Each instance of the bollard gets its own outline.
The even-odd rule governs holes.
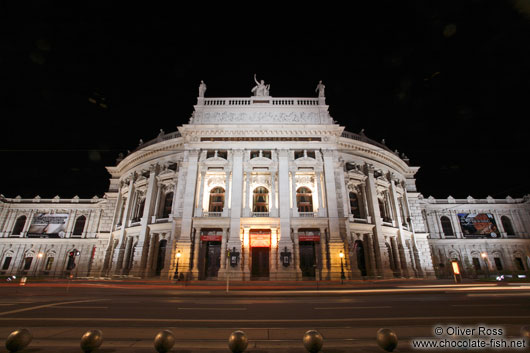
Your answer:
[[[319,352],[323,345],[323,341],[324,341],[323,337],[318,331],[314,330],[309,330],[305,332],[305,333],[302,340],[303,344],[307,351],[311,353],[315,353]]]
[[[14,331],[8,336],[6,340],[5,345],[8,351],[12,352],[16,352],[21,350],[28,346],[33,338],[30,332],[26,329],[19,329]]]
[[[91,352],[100,347],[103,341],[103,335],[101,330],[96,329],[94,330],[90,330],[84,333],[81,339],[80,345],[82,350],[85,352]]]
[[[161,331],[155,336],[154,341],[154,347],[157,352],[161,353],[165,353],[169,351],[173,347],[176,342],[176,340],[175,336],[172,331],[168,330],[164,330],[162,331]]]
[[[526,339],[526,340],[530,342],[530,326],[523,326],[520,332],[522,337]]]
[[[385,328],[381,328],[383,329],[378,330],[376,336],[376,340],[379,346],[383,349],[387,351],[392,352],[397,346],[398,342],[398,338],[396,334],[393,330]]]
[[[237,331],[232,332],[228,340],[228,346],[230,350],[234,353],[241,353],[245,351],[248,345],[248,340],[245,333],[241,330],[237,330]]]

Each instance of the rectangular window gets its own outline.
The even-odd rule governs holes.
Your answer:
[[[262,157],[266,158],[271,159],[272,153],[271,155],[271,151],[262,151]]]
[[[32,260],[33,262],[33,257],[26,257],[24,260],[24,265],[23,270],[29,270],[31,268]]]
[[[3,264],[2,269],[3,270],[8,270],[10,265],[10,263],[12,259],[12,257],[6,257]]]
[[[50,271],[53,263],[54,262],[54,258],[52,257],[48,257],[46,263],[45,267],[45,271]]]
[[[255,150],[254,150],[250,152],[250,159],[256,158],[259,157],[259,151]]]
[[[304,156],[304,155],[303,151],[294,151],[294,159],[296,159],[303,158]]]
[[[494,259],[496,267],[498,271],[502,271],[503,269],[502,263],[500,258],[496,257]]]
[[[218,151],[217,156],[220,158],[227,159],[227,153],[228,155],[227,151]]]
[[[315,159],[315,151],[307,151],[307,157],[309,157]]]
[[[207,151],[206,158],[213,158],[215,155],[215,151]]]

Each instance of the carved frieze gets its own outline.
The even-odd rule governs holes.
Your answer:
[[[320,118],[316,112],[237,112],[218,111],[214,112],[205,112],[195,113],[194,122],[207,123],[299,123],[316,124],[320,123]]]

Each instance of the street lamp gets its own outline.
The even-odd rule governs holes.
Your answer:
[[[181,254],[180,250],[178,250],[176,255],[177,259],[175,272],[174,275],[174,279],[177,279],[178,281],[178,268],[179,260],[181,256]]]
[[[488,256],[486,252],[482,252],[481,255],[485,263],[486,269],[486,278],[489,279],[489,267]]]
[[[339,256],[341,261],[341,284],[345,283],[344,282],[345,276],[344,270],[343,261],[344,254],[342,250],[339,252]]]
[[[37,255],[37,259],[35,269],[35,275],[38,275],[39,270],[40,260],[43,256],[43,253],[41,252],[40,251]]]

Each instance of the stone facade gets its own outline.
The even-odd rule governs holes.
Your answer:
[[[490,265],[500,258],[506,270],[528,272],[530,204],[528,199],[506,200],[453,200],[453,204],[423,197],[416,189],[414,175],[420,168],[409,166],[407,158],[360,134],[347,132],[331,118],[323,95],[316,98],[278,98],[260,95],[247,98],[205,98],[201,94],[189,121],[173,133],[161,134],[107,168],[111,176],[109,189],[103,198],[83,199],[0,198],[0,273],[4,275],[95,276],[119,276],[202,279],[272,279],[277,280],[382,278],[447,276],[448,261],[456,259],[462,263],[466,274],[476,276],[482,273],[469,270],[477,253],[485,253]],[[499,237],[486,239],[462,235],[457,212],[492,214],[499,228]],[[446,214],[454,228],[454,236],[444,235],[439,218]],[[501,225],[507,221],[503,217],[509,217],[512,228],[507,232]]]

